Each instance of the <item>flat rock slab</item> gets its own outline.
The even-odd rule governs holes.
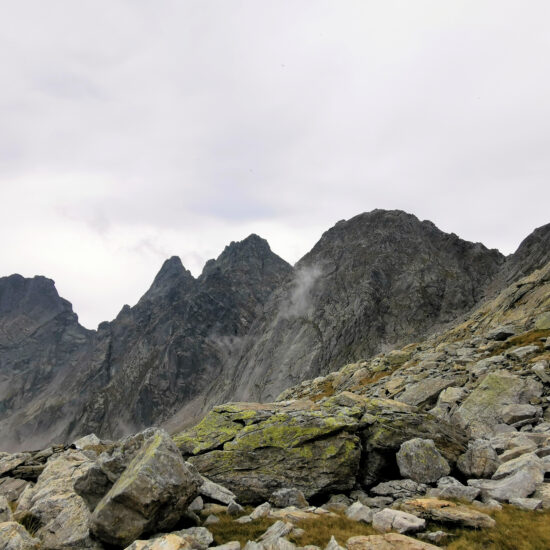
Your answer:
[[[473,528],[489,528],[494,527],[496,522],[488,515],[463,505],[458,505],[452,502],[438,499],[432,499],[426,498],[407,501],[401,505],[402,509],[429,520],[457,526]]]
[[[388,533],[384,535],[359,536],[348,539],[346,546],[348,550],[439,550],[439,547],[401,534],[393,533]]]

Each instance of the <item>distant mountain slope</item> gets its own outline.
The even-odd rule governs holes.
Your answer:
[[[67,441],[92,430],[102,437],[115,437],[159,422],[169,427],[189,425],[214,404],[237,399],[271,400],[287,387],[339,368],[345,364],[420,338],[470,311],[487,295],[550,260],[549,225],[535,231],[510,258],[476,243],[469,243],[405,212],[376,210],[336,224],[294,268],[273,253],[267,242],[254,234],[240,243],[231,243],[216,260],[209,260],[199,278],[194,278],[175,256],[165,262],[149,289],[134,307],[125,306],[114,321],[102,323],[95,332],[81,328],[69,303],[58,296],[53,281],[40,277],[29,279],[14,275],[0,280],[0,450],[42,447],[53,441]]]
[[[432,222],[418,220],[415,216],[399,211],[375,210],[338,223],[323,235],[317,244],[296,266],[296,277],[275,292],[266,306],[266,313],[256,321],[247,345],[238,361],[219,386],[224,391],[222,400],[215,392],[213,402],[235,399],[272,401],[288,385],[335,370],[348,362],[371,356],[378,352],[421,337],[442,323],[450,321],[473,307],[483,296],[487,286],[505,263],[505,259],[497,250],[490,250],[478,243],[470,243],[438,230]]]

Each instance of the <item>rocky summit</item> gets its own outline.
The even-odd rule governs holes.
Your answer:
[[[541,265],[542,229],[510,258],[445,235],[431,225],[404,214],[375,212],[335,226],[294,269],[275,256],[258,236],[230,245],[218,259],[208,263],[200,279],[194,279],[175,257],[167,261],[148,292],[134,308],[125,308],[116,320],[94,332],[80,328],[69,304],[57,296],[51,280],[13,276],[2,281],[2,375],[13,382],[13,393],[21,400],[26,386],[15,384],[18,372],[30,374],[40,364],[34,380],[43,385],[29,389],[29,403],[17,414],[4,405],[4,430],[17,418],[26,427],[30,418],[61,439],[38,450],[0,453],[0,548],[14,550],[109,549],[146,550],[299,550],[404,550],[471,547],[508,548],[521,536],[525,548],[547,548],[550,538],[544,527],[550,518],[550,260]],[[212,332],[201,331],[206,326],[220,334],[225,331],[243,335],[243,342],[233,346],[217,368],[248,385],[234,395],[269,395],[277,389],[291,352],[290,331],[294,329],[297,365],[315,364],[314,378],[289,377],[287,387],[271,400],[233,400],[213,406],[198,422],[186,422],[171,433],[154,426],[120,438],[104,436],[115,431],[117,417],[153,423],[156,400],[177,398],[179,386],[152,383],[185,369],[174,350],[189,341],[198,374],[211,351]],[[58,397],[60,409],[54,408],[55,384],[88,382],[101,341],[109,331],[109,371],[97,370],[93,383],[107,416],[97,413],[98,433],[69,440],[56,412],[85,411],[67,419],[76,433],[93,418],[84,385],[80,397]],[[354,310],[359,320],[345,337],[350,350],[364,350],[364,357],[345,364],[322,363],[323,349],[299,329],[305,318],[315,319],[331,338]],[[387,235],[380,228],[380,218],[410,224],[407,250],[395,252],[405,264],[400,271],[394,257],[366,260],[385,246]],[[282,372],[267,370],[263,380],[272,385],[253,390],[256,371],[243,362],[250,350],[272,349],[271,370],[280,349]],[[398,303],[382,293],[370,317],[362,309],[386,283],[402,301],[403,320],[397,320]],[[442,255],[455,263],[445,284],[430,262],[444,243]],[[137,360],[162,345],[166,354],[150,372]],[[126,376],[136,389],[131,401],[136,417],[123,415]],[[426,241],[423,260],[416,259],[415,238]],[[424,262],[429,291],[416,286]],[[366,226],[371,240],[363,252],[358,245]],[[318,268],[303,289],[305,265]],[[337,248],[349,271],[338,275]],[[334,274],[327,270],[320,258],[334,258]],[[41,407],[50,402],[52,432]],[[378,343],[361,343],[361,326],[365,339],[379,333]],[[206,379],[194,381],[197,394],[208,385]],[[392,346],[402,326],[404,344]],[[55,363],[58,356],[81,362]],[[340,304],[342,288],[347,288],[347,300]],[[251,337],[265,329],[261,342]],[[347,357],[342,347],[333,357]],[[530,269],[528,250],[535,250]],[[334,285],[332,298],[324,285]],[[330,326],[327,310],[336,317]],[[419,225],[427,235],[414,234]],[[217,308],[227,299],[227,311]]]

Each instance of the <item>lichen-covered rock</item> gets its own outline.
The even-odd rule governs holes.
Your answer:
[[[155,434],[144,442],[142,447],[109,491],[97,505],[92,514],[92,530],[98,538],[110,544],[122,546],[130,543],[144,533],[167,530],[172,527],[186,510],[188,505],[197,495],[201,479],[187,467],[174,444],[166,433],[158,429]]]
[[[491,477],[497,469],[500,464],[500,460],[496,451],[489,441],[480,439],[476,439],[468,443],[468,448],[465,453],[460,456],[457,461],[457,467],[466,477],[487,478]]]
[[[403,443],[396,457],[398,466],[401,474],[404,478],[409,478],[419,483],[431,483],[450,473],[450,467],[448,463],[436,448],[433,440],[427,439],[415,438]]]
[[[525,378],[510,374],[506,371],[489,373],[476,388],[464,401],[454,414],[452,418],[459,426],[469,431],[472,436],[477,437],[489,436],[493,434],[493,428],[502,421],[502,409],[508,405],[528,403],[533,397],[539,397],[542,393],[542,384],[529,378]]]
[[[23,526],[15,522],[10,521],[8,522],[0,522],[0,548],[3,550],[38,550],[41,548],[39,540],[33,537],[25,530]]]
[[[291,486],[302,492],[306,498],[320,493],[352,489],[360,459],[360,440],[352,432],[357,429],[362,411],[359,407],[315,406],[312,402],[297,402],[283,404],[249,405],[249,415],[243,405],[231,405],[215,408],[197,427],[174,438],[182,450],[191,450],[198,453],[188,459],[205,477],[233,491],[241,503],[256,503],[269,500],[275,491]],[[248,416],[251,421],[244,425],[234,420],[236,413],[240,419]]]
[[[365,523],[371,523],[373,518],[374,512],[372,509],[365,505],[360,502],[355,502],[346,510],[345,515],[350,519],[355,521],[359,521]]]

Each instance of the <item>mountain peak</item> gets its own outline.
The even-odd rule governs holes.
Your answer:
[[[144,297],[150,298],[166,291],[179,285],[194,281],[192,274],[187,270],[186,270],[178,256],[173,256],[166,260],[157,274],[151,286]]]

